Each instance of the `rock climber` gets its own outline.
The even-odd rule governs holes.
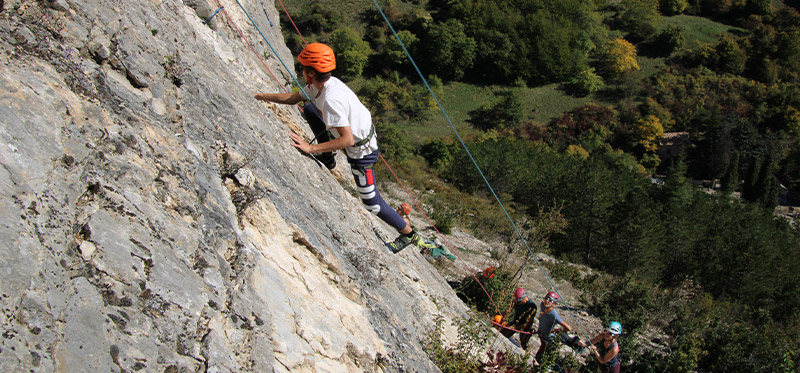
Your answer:
[[[555,307],[558,303],[560,299],[559,295],[552,291],[546,294],[540,306],[541,310],[541,314],[539,317],[539,327],[538,332],[541,344],[536,354],[536,360],[539,361],[549,346],[554,344],[556,335],[559,335],[562,342],[573,348],[581,347],[578,343],[579,337],[570,337],[565,333],[572,330],[571,326],[561,319]],[[561,328],[555,328],[558,324]]]
[[[510,339],[514,342],[511,338],[515,334],[517,330],[521,332],[519,336],[521,347],[527,351],[528,343],[533,333],[533,327],[537,312],[537,307],[534,301],[528,297],[526,292],[522,287],[517,287],[513,295],[514,303],[513,318],[506,324],[514,329],[504,327],[501,331],[502,335]]]
[[[601,372],[606,373],[619,373],[621,360],[619,356],[619,348],[618,339],[622,332],[622,327],[620,323],[616,321],[612,321],[608,325],[602,332],[587,342],[579,342],[580,346],[585,346],[589,345],[596,359],[601,365]]]
[[[303,109],[303,116],[309,124],[317,139],[317,144],[309,144],[298,134],[290,133],[290,137],[293,141],[292,146],[307,154],[319,154],[320,161],[329,169],[333,169],[336,164],[333,152],[344,149],[351,167],[361,200],[368,210],[397,230],[400,234],[393,242],[386,244],[391,252],[398,253],[410,244],[419,245],[423,240],[403,218],[384,201],[377,189],[373,167],[379,156],[379,148],[370,112],[360,101],[353,91],[331,73],[336,67],[335,55],[330,47],[321,43],[311,43],[305,47],[298,57],[304,78],[307,84],[303,89],[310,101]],[[275,103],[293,105],[306,100],[306,96],[297,91],[287,93],[255,93],[255,99]],[[332,138],[327,130],[333,130]]]

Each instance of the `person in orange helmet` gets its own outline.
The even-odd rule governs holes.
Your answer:
[[[303,88],[303,92],[275,93],[255,93],[255,99],[275,103],[293,105],[307,99],[311,101],[303,107],[303,115],[314,133],[318,144],[309,144],[298,134],[290,133],[291,145],[307,154],[319,154],[320,161],[332,170],[336,164],[333,152],[343,149],[351,166],[352,172],[361,200],[368,210],[401,233],[393,242],[386,244],[390,251],[396,254],[410,244],[420,245],[425,242],[413,229],[409,223],[384,201],[377,189],[373,167],[379,156],[378,142],[370,112],[360,101],[353,91],[331,73],[336,67],[336,60],[333,50],[327,45],[320,43],[311,43],[299,54],[298,59],[302,67],[302,74],[307,84]],[[332,136],[327,133],[331,129]]]

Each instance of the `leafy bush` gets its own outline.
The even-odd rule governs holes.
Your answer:
[[[429,73],[435,74],[445,79],[457,80],[463,78],[465,71],[473,67],[476,51],[476,45],[475,40],[465,34],[465,29],[462,23],[455,19],[451,19],[445,22],[437,23],[429,28],[427,33],[422,39],[421,47],[427,63],[425,66],[429,69]]]
[[[665,15],[670,16],[680,14],[684,12],[688,6],[688,0],[660,0],[660,11]]]
[[[509,128],[514,126],[523,118],[523,110],[521,102],[518,96],[512,91],[506,91],[498,94],[500,98],[497,102],[469,112],[470,118],[468,122],[478,129],[484,130]]]
[[[460,347],[456,347],[445,344],[441,337],[444,333],[444,326],[445,318],[440,314],[434,314],[434,322],[436,327],[426,334],[423,349],[429,357],[443,373],[458,373],[470,371],[477,371],[481,363],[476,356],[465,355]],[[459,334],[461,334],[461,329],[459,324]]]
[[[723,73],[739,74],[744,71],[746,59],[747,59],[745,52],[733,38],[725,37],[717,43],[715,50],[716,54],[714,67],[716,71]]]
[[[657,49],[661,50],[663,55],[668,55],[683,46],[684,42],[684,37],[683,30],[681,27],[673,25],[669,25],[656,36],[654,44]]]
[[[386,79],[378,77],[368,80],[359,90],[359,95],[370,109],[378,120],[421,120],[427,117],[435,106],[435,102],[425,87],[418,85],[412,85],[408,79],[400,76],[398,72],[394,72]]]
[[[446,234],[451,234],[454,224],[454,219],[451,215],[444,213],[440,212],[440,210],[436,210],[429,216],[434,220],[436,227],[441,233]]]
[[[555,146],[563,147],[566,144],[574,144],[580,141],[580,139],[586,136],[597,136],[604,141],[609,138],[619,125],[619,122],[613,109],[609,107],[595,104],[588,104],[573,109],[565,113],[560,117],[554,120],[550,127],[550,141]]]
[[[368,43],[362,40],[356,31],[347,25],[331,33],[330,37],[331,45],[335,52],[337,65],[336,73],[344,79],[353,79],[361,75],[367,63],[371,50]]]
[[[513,305],[511,301],[512,293],[515,287],[512,276],[514,275],[501,266],[494,271],[494,276],[490,277],[482,272],[466,276],[461,280],[460,285],[455,288],[456,292],[461,299],[470,306],[474,306],[477,311],[489,315],[493,315],[497,312],[500,312],[507,316]]]
[[[569,80],[566,85],[568,89],[580,95],[588,95],[603,89],[605,85],[602,78],[596,73],[594,68],[590,67],[582,70]]]
[[[402,161],[411,156],[412,147],[408,139],[397,126],[387,123],[381,122],[376,125],[376,130],[378,134],[378,142],[379,140],[381,154],[386,158],[397,162]]]
[[[451,142],[453,141],[446,142],[440,139],[436,139],[430,141],[421,147],[420,151],[422,155],[431,167],[433,170],[440,171],[446,169],[450,165],[453,160],[453,152],[456,151],[456,145]]]

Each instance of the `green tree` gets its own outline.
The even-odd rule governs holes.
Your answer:
[[[474,76],[472,78],[479,81],[511,84],[517,78],[518,68],[514,62],[520,55],[524,55],[524,52],[520,53],[519,49],[525,49],[527,47],[514,42],[510,33],[491,29],[477,30],[475,37],[476,43],[476,59],[473,71]]]
[[[299,27],[307,32],[316,34],[335,30],[342,21],[342,18],[340,14],[319,4],[314,4],[308,12],[301,13],[296,22]]]
[[[659,0],[623,0],[621,4],[623,9],[619,19],[619,24],[621,29],[630,33],[640,40],[646,39],[655,29],[660,19],[660,14],[658,10]]]
[[[423,145],[420,150],[423,157],[434,170],[441,171],[449,167],[452,163],[454,158],[453,154],[457,151],[457,147],[451,141],[447,141],[440,139],[434,139]]]
[[[777,204],[778,182],[775,176],[776,166],[776,158],[774,152],[770,150],[762,157],[753,158],[749,170],[748,177],[745,181],[742,197],[751,202],[758,203],[767,208],[774,208]]]
[[[470,118],[468,122],[478,129],[484,130],[509,128],[514,126],[522,119],[523,115],[522,105],[520,99],[514,91],[506,91],[498,94],[499,98],[497,102],[469,112]]]
[[[587,95],[598,91],[605,87],[605,85],[602,78],[596,73],[594,68],[589,67],[579,72],[568,81],[566,85],[569,89],[581,95]]]
[[[588,67],[588,51],[576,47],[577,40],[582,36],[577,24],[565,18],[554,13],[544,12],[537,12],[522,26],[524,31],[534,37],[528,49],[527,61],[532,68],[529,83],[556,81],[565,80]]]
[[[681,27],[673,25],[669,25],[656,36],[655,45],[664,55],[668,55],[675,51],[683,46],[685,38],[684,37],[684,31]]]
[[[659,0],[660,10],[664,15],[670,16],[680,14],[684,12],[688,6],[688,0]]]
[[[394,125],[389,123],[379,122],[376,129],[381,146],[381,154],[385,156],[385,158],[398,162],[406,160],[411,155],[412,148],[407,136],[403,133],[401,129]]]
[[[382,50],[381,55],[384,64],[381,68],[392,70],[408,70],[411,66],[410,61],[405,52],[396,38],[393,37],[387,41],[384,49]],[[406,30],[397,31],[397,35],[407,50],[414,56],[418,46],[419,40],[417,36]]]
[[[691,158],[691,173],[704,179],[714,179],[722,177],[729,168],[733,155],[736,151],[729,123],[723,121],[721,117],[715,113],[701,110],[692,121],[692,142],[695,146],[690,150]]]
[[[356,30],[348,26],[344,26],[331,33],[330,37],[331,43],[331,47],[336,51],[337,73],[344,79],[352,79],[360,76],[368,61],[371,50],[369,44],[360,38]]]
[[[431,73],[438,75],[444,79],[455,80],[461,79],[466,71],[473,66],[476,53],[476,44],[474,39],[466,35],[464,26],[458,21],[453,18],[445,22],[432,25],[422,40],[421,46],[424,52],[424,57],[427,61],[427,67]]]
[[[771,0],[746,0],[746,8],[749,13],[764,16],[772,15],[773,11],[772,2]]]
[[[408,78],[403,77],[396,71],[392,71],[386,79],[379,77],[368,80],[359,90],[359,94],[378,120],[419,120],[425,118],[435,106],[435,102],[425,87],[418,85],[412,85]],[[439,90],[441,85],[437,78],[431,78],[431,86],[434,91]]]
[[[715,48],[716,53],[715,64],[715,68],[718,72],[735,74],[739,74],[744,71],[746,59],[746,54],[736,41],[729,37],[723,37],[717,44]]]
[[[739,152],[734,152],[733,157],[727,168],[725,173],[721,180],[722,191],[725,195],[729,195],[735,191],[738,186],[739,180],[739,168],[740,156]]]

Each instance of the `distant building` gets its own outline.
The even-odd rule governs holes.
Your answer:
[[[690,139],[689,132],[666,132],[661,139],[657,154],[662,161],[669,159],[684,153],[690,144]]]

